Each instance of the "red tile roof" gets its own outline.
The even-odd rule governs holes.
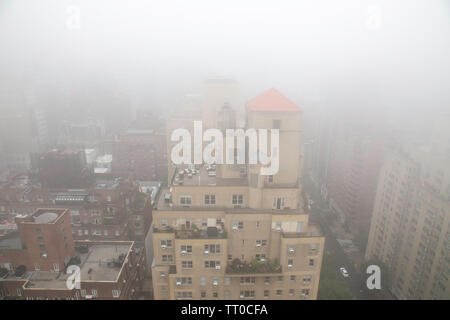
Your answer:
[[[285,111],[301,111],[301,109],[291,101],[274,88],[273,88],[264,92],[258,96],[247,102],[247,109],[251,111],[264,111],[268,112]]]

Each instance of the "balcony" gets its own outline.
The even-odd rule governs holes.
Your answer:
[[[281,273],[282,271],[281,265],[279,263],[276,259],[274,260],[268,259],[263,262],[256,259],[249,263],[245,262],[241,262],[239,259],[235,259],[232,263],[228,264],[226,271],[227,274],[253,274],[257,273],[260,274],[264,274]]]
[[[215,227],[209,227],[206,229],[199,229],[195,228],[189,229],[175,229],[171,227],[167,226],[168,227],[158,228],[154,227],[153,230],[154,233],[175,233],[175,238],[180,239],[227,239],[227,234],[224,230],[220,230]]]
[[[216,227],[209,227],[206,229],[191,229],[179,230],[175,231],[175,237],[178,239],[225,239],[227,238],[227,234],[225,231],[217,229]]]
[[[153,232],[156,233],[174,233],[175,231],[172,227],[166,226],[161,228],[153,227]]]

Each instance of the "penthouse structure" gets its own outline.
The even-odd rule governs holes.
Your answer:
[[[280,164],[278,173],[271,176],[260,175],[261,164],[207,165],[188,165],[174,166],[169,163],[170,186],[162,191],[153,212],[153,227],[147,237],[147,247],[153,257],[151,267],[155,299],[316,299],[318,289],[324,244],[324,238],[319,228],[309,222],[300,182],[301,154],[301,109],[276,90],[272,88],[246,103],[245,128],[264,129],[279,129],[279,154]],[[215,106],[219,103],[221,107],[201,112],[203,117],[215,114],[202,123],[207,127],[213,127],[212,123],[222,130],[239,126],[232,105],[225,94],[214,100]],[[212,81],[207,84],[214,87],[212,92],[220,92],[220,86],[235,86],[234,82]],[[222,92],[236,92],[227,88]],[[211,107],[203,104],[203,108]]]

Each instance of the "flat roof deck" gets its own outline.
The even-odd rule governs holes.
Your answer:
[[[87,253],[79,255],[81,259],[80,270],[81,282],[98,281],[108,281],[115,282],[123,265],[124,261],[132,247],[132,243],[122,243],[118,244],[91,244]],[[66,281],[70,275],[63,272],[41,271],[29,271],[21,277],[15,277],[12,273],[1,280],[28,280],[27,288],[44,289],[67,289]],[[119,260],[121,254],[123,259]]]
[[[88,253],[80,256],[82,260],[81,269],[81,281],[115,281],[119,273],[123,263],[118,267],[111,266],[111,263],[115,260],[117,261],[121,254],[126,256],[131,248],[131,244],[107,244],[103,245],[95,245],[90,248]]]
[[[219,178],[215,176],[210,175],[206,167],[207,166],[202,166],[198,169],[199,173],[194,173],[190,178],[186,173],[182,179],[183,183],[181,184],[177,183],[177,178],[179,172],[189,167],[185,166],[178,166],[174,174],[174,178],[172,182],[173,186],[244,186],[248,185],[247,179],[246,177],[238,178]],[[212,172],[216,171],[211,170]]]

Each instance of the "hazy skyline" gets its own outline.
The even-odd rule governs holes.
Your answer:
[[[46,87],[50,92],[55,85],[74,91],[80,86],[93,86],[92,81],[129,95],[133,107],[172,108],[183,94],[199,91],[200,82],[210,76],[223,75],[232,77],[240,82],[244,101],[270,87],[275,87],[292,98],[297,104],[309,108],[308,102],[316,100],[333,100],[337,96],[352,96],[356,90],[380,94],[378,108],[382,105],[389,109],[397,108],[400,113],[416,109],[447,110],[450,100],[448,90],[450,86],[450,4],[446,1],[317,1],[311,2],[289,1],[162,1],[158,2],[138,1],[45,1],[1,0],[0,5],[0,84],[4,91],[27,84]],[[340,102],[351,105],[351,99]]]

